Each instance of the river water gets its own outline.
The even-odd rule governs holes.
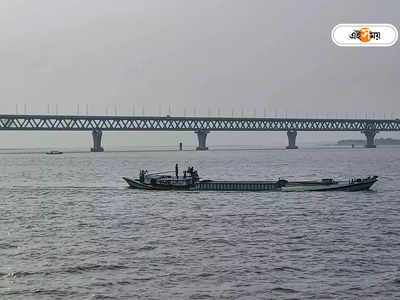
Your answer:
[[[0,299],[393,299],[400,296],[400,147],[381,147],[376,149],[341,148],[282,150],[224,151],[70,153],[52,156],[43,154],[0,154]],[[203,178],[220,179],[303,179],[327,177],[344,178],[355,176],[380,175],[372,191],[362,192],[281,193],[277,192],[210,192],[138,191],[127,189],[122,176],[136,177],[139,169],[170,171],[177,161],[182,166],[194,165]]]

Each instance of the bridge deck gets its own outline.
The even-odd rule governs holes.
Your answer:
[[[107,131],[136,131],[140,130],[145,131],[157,130],[162,131],[194,131],[199,130],[222,131],[287,131],[291,130],[302,131],[363,131],[367,130],[382,131],[400,131],[400,120],[384,119],[317,119],[295,118],[236,118],[214,117],[174,117],[138,116],[84,116],[62,115],[0,115],[0,130],[55,130],[84,131],[96,129]]]

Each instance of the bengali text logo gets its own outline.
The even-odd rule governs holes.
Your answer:
[[[331,35],[333,41],[336,45],[344,47],[386,47],[391,46],[397,42],[398,36],[398,31],[393,25],[389,24],[337,24],[333,29]]]

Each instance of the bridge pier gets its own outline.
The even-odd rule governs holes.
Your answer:
[[[378,133],[378,131],[373,129],[369,129],[367,130],[363,130],[362,133],[365,134],[366,138],[366,143],[365,147],[368,148],[376,148],[376,146],[374,140],[376,133]]]
[[[297,131],[295,130],[289,130],[287,131],[288,141],[288,147],[287,145],[286,149],[297,149],[296,143]]]
[[[98,129],[94,129],[92,132],[93,142],[93,147],[91,148],[91,152],[103,152],[104,150],[104,149],[101,145],[102,134],[102,130]]]
[[[198,130],[194,132],[197,134],[199,145],[196,149],[201,151],[208,150],[208,146],[207,148],[206,143],[207,134],[210,132],[207,130]]]

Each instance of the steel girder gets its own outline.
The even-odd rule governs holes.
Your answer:
[[[55,130],[84,131],[96,129],[107,131],[133,131],[137,130],[148,131],[152,130],[167,131],[193,131],[200,130],[223,131],[286,131],[290,130],[303,131],[363,131],[367,130],[382,131],[400,131],[400,120],[370,119],[311,119],[289,118],[242,118],[196,117],[159,117],[145,116],[141,117],[131,116],[79,116],[57,115],[0,115],[0,130]]]

